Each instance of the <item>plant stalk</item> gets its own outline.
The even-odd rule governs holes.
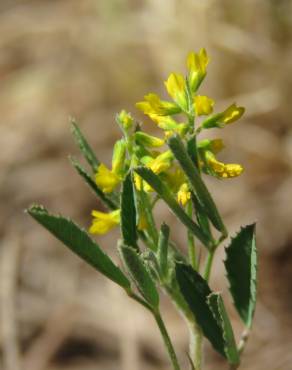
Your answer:
[[[180,368],[175,351],[164,323],[159,312],[153,312],[154,316],[155,319],[158,326],[164,342],[165,346],[167,350],[174,370],[180,370]]]
[[[203,350],[203,334],[201,329],[196,323],[192,322],[189,325],[190,342],[189,345],[190,357],[196,370],[201,370],[202,368],[202,364],[203,358],[202,354]]]
[[[205,266],[204,275],[204,279],[208,282],[210,278],[211,270],[213,262],[215,251],[215,249],[214,249],[210,251],[209,250],[207,257],[206,263]]]
[[[196,251],[195,240],[193,234],[188,230],[187,229],[188,248],[189,259],[190,263],[194,270],[197,270],[197,262]],[[192,203],[189,201],[187,204],[187,212],[190,218],[192,219],[193,209]]]

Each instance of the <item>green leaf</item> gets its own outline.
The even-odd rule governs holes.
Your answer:
[[[212,243],[208,237],[190,217],[186,213],[180,206],[176,201],[173,195],[170,190],[155,173],[148,168],[144,167],[138,167],[134,169],[136,173],[142,177],[157,193],[166,203],[170,209],[189,230],[208,248],[212,247]]]
[[[168,226],[164,223],[163,223],[160,230],[159,237],[157,256],[158,261],[161,275],[162,279],[167,279],[168,271],[168,247],[170,230]]]
[[[205,336],[219,353],[225,357],[224,344],[222,329],[215,318],[207,302],[207,297],[212,293],[206,281],[189,265],[178,263],[176,265],[176,274],[178,285],[183,296]]]
[[[116,203],[111,197],[104,193],[102,191],[96,184],[94,180],[92,178],[76,159],[72,157],[69,157],[70,160],[72,164],[77,171],[78,173],[85,181],[94,193],[102,202],[107,208],[111,210],[115,210],[119,208],[119,207]]]
[[[127,291],[130,287],[130,283],[126,276],[123,273],[101,249],[97,243],[92,240],[84,230],[79,228],[72,220],[60,216],[49,214],[47,210],[41,206],[34,205],[27,210],[28,214],[32,217],[49,231],[58,239],[76,254],[97,270],[110,279],[122,287]]]
[[[209,218],[216,229],[222,232],[222,234],[227,235],[227,232],[220,215],[214,202],[196,167],[187,152],[181,139],[178,135],[174,135],[168,140],[168,144],[175,157],[178,161],[186,175],[189,181],[190,185],[192,189],[197,195],[205,210]]]
[[[136,208],[134,194],[134,190],[132,180],[132,174],[128,173],[123,183],[122,189],[121,200],[121,230],[124,242],[124,243],[137,249],[138,249],[137,242],[138,237],[136,223]]]
[[[97,158],[94,152],[83,135],[75,120],[71,118],[71,130],[76,142],[85,158],[91,167],[94,174],[95,173],[96,173],[100,164],[100,162]]]
[[[236,344],[232,327],[228,314],[227,314],[223,300],[219,293],[213,293],[208,296],[208,304],[214,316],[218,323],[221,327],[223,332],[223,336],[225,345],[224,348],[226,356],[230,364],[237,365],[239,364],[239,355]]]
[[[256,302],[257,282],[257,252],[255,238],[255,223],[241,228],[240,232],[232,239],[229,245],[225,250],[227,256],[225,262],[224,261],[230,286],[229,288],[233,298],[235,306],[241,318],[247,327],[251,327],[255,309]]]
[[[144,264],[137,253],[137,251],[131,247],[125,245],[120,242],[119,249],[122,260],[124,264],[126,269],[140,292],[145,299],[152,307],[157,308],[159,305],[159,295],[155,285],[149,273]]]

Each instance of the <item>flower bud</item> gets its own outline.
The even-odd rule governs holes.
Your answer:
[[[123,129],[127,131],[132,128],[134,121],[130,113],[128,113],[124,110],[122,110],[117,116],[117,120],[120,125],[121,125]]]
[[[141,131],[139,131],[135,133],[135,138],[137,143],[143,146],[152,148],[159,147],[164,145],[164,140],[161,139],[154,136],[149,135]]]
[[[124,139],[121,139],[116,142],[114,146],[112,161],[112,172],[116,174],[116,175],[120,175],[123,171],[125,165],[126,149],[126,143]]]

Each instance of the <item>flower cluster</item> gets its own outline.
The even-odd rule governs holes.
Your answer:
[[[178,73],[171,73],[165,83],[166,90],[172,101],[161,99],[157,94],[151,93],[144,97],[144,101],[139,102],[135,105],[156,124],[162,131],[161,137],[156,137],[143,132],[140,125],[136,123],[130,114],[124,111],[117,115],[117,122],[123,133],[123,138],[117,141],[114,147],[111,170],[105,164],[100,164],[95,175],[96,185],[106,194],[114,193],[123,180],[130,169],[140,165],[146,166],[165,181],[169,188],[176,196],[178,202],[182,207],[186,207],[190,199],[189,185],[184,173],[176,162],[172,152],[165,147],[165,142],[170,136],[177,134],[184,140],[194,137],[192,151],[199,171],[208,175],[223,179],[239,176],[243,170],[241,164],[226,164],[218,160],[216,156],[224,147],[223,141],[219,139],[206,139],[199,141],[197,137],[201,131],[213,128],[222,128],[240,118],[244,112],[244,108],[232,103],[225,111],[213,113],[215,103],[212,98],[198,94],[198,90],[206,75],[209,58],[204,48],[197,53],[191,52],[187,59],[187,73],[186,77]],[[116,210],[110,213],[105,213],[97,211],[92,211],[93,221],[89,231],[94,234],[104,234],[120,223],[120,211]],[[134,178],[136,190],[146,192],[151,202],[154,198],[153,188],[135,173]],[[141,208],[138,225],[142,229],[147,229],[147,221]]]

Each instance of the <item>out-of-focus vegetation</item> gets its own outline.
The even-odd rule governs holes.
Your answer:
[[[247,113],[240,126],[235,124],[225,130],[226,157],[243,164],[246,169],[245,175],[235,180],[210,184],[230,228],[235,229],[240,222],[258,220],[258,243],[260,251],[260,291],[253,336],[248,345],[242,370],[287,369],[291,366],[292,320],[291,314],[292,212],[291,202],[292,176],[292,137],[291,114],[292,76],[291,72],[292,50],[292,0],[205,1],[193,0],[84,0],[32,1],[2,0],[0,6],[0,142],[1,252],[0,269],[1,300],[0,365],[5,370],[84,370],[97,369],[110,370],[167,369],[167,362],[159,335],[149,316],[127,299],[113,286],[87,267],[23,214],[22,210],[35,199],[53,210],[68,214],[88,227],[90,220],[90,210],[97,207],[96,202],[70,166],[66,155],[78,153],[69,134],[68,115],[75,116],[102,160],[109,161],[111,146],[119,134],[113,115],[123,107],[140,119],[145,119],[133,106],[149,91],[162,93],[159,81],[173,71],[181,70],[187,52],[204,46],[212,58],[204,90],[218,102],[218,109],[235,100],[246,107]],[[165,299],[165,312],[172,336],[182,355],[187,349],[187,338],[179,319]],[[223,368],[218,358],[205,346],[209,368]],[[114,234],[101,238],[100,244],[112,252]],[[173,224],[172,232],[184,248],[185,235],[181,235],[178,225]],[[160,213],[171,223],[174,219],[162,208]],[[216,268],[219,275],[224,254],[223,249]],[[241,326],[234,312],[234,323],[240,333]],[[218,280],[218,287],[226,286],[226,282]],[[154,124],[144,122],[154,131]]]

